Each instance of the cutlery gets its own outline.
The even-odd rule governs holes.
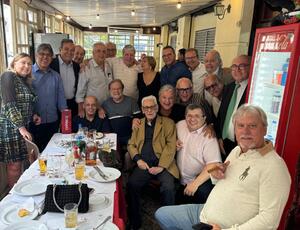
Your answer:
[[[105,218],[99,225],[94,228],[93,229],[93,230],[97,230],[98,229],[102,226],[103,227],[107,221],[109,221],[111,218],[111,216],[109,216]]]
[[[108,180],[108,176],[104,174],[104,173],[99,167],[95,166],[94,166],[94,168],[98,173],[104,180]]]

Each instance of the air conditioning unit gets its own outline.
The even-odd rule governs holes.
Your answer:
[[[138,27],[108,27],[108,32],[109,34],[122,33],[126,34],[131,33],[142,34],[143,31],[142,28]]]

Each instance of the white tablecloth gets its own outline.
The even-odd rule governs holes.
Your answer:
[[[110,199],[110,205],[105,209],[101,203],[99,207],[93,204],[93,210],[90,209],[88,213],[83,214],[79,213],[78,215],[79,225],[77,229],[82,230],[87,229],[91,229],[97,225],[108,216],[113,217],[114,193],[116,189],[116,182],[101,183],[93,181],[87,177],[90,170],[94,170],[91,166],[86,166],[85,177],[82,181],[82,183],[87,183],[89,188],[96,189],[90,196],[90,200],[93,195],[96,200],[96,196],[105,196]],[[63,156],[60,157],[62,178],[47,178],[47,176],[40,176],[39,171],[38,162],[36,161],[23,173],[18,182],[19,183],[26,180],[33,179],[39,180],[44,179],[48,179],[55,183],[63,180],[67,180],[69,184],[79,183],[74,176],[74,170],[67,167]],[[55,155],[64,155],[67,150],[59,146],[59,140],[71,140],[71,134],[59,134],[54,135],[43,152],[42,154]],[[38,217],[37,219],[47,225],[49,230],[60,229],[64,229],[64,213],[48,213],[45,214]],[[6,204],[8,202],[18,203],[21,205],[29,197],[24,197],[14,194],[12,189],[8,195],[0,202],[0,214],[1,212],[1,206]],[[44,199],[44,194],[41,195],[33,196],[35,203],[40,208]],[[109,138],[112,142],[116,143],[116,134],[106,134],[105,138]],[[0,230],[8,227],[0,219]],[[100,162],[100,167],[103,167]]]

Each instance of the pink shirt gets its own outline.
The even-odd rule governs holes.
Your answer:
[[[221,162],[221,158],[220,153],[218,142],[216,138],[209,138],[204,136],[203,127],[204,129],[205,125],[195,131],[191,132],[189,131],[185,120],[182,120],[176,124],[177,132],[177,136],[179,140],[183,142],[183,146],[177,153],[177,164],[180,172],[181,180],[181,184],[185,185],[186,184],[192,182],[202,171],[206,164],[212,163]]]

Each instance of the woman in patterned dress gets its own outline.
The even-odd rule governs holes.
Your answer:
[[[24,53],[22,53],[15,56],[10,66],[10,69],[2,74],[0,78],[0,162],[6,163],[7,167],[7,177],[8,185],[10,188],[16,183],[22,172],[22,161],[26,159],[28,155],[24,138],[32,140],[32,136],[28,131],[29,122],[33,119],[36,123],[40,123],[40,118],[36,115],[32,116],[33,107],[36,97],[32,90],[30,82],[32,77],[31,76],[32,62],[30,56]]]

